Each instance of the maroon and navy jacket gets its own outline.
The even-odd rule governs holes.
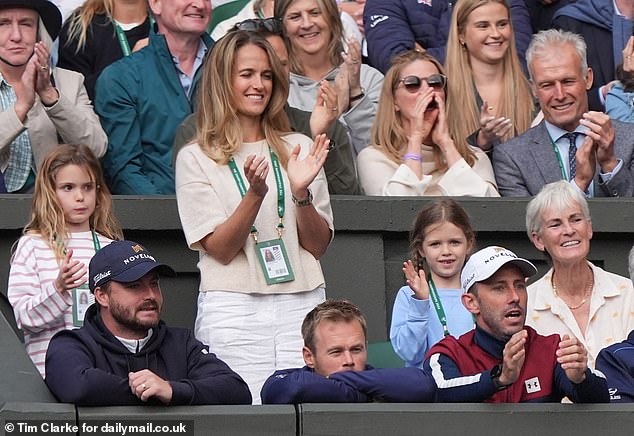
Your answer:
[[[456,339],[449,335],[431,348],[427,355],[423,368],[433,376],[437,386],[436,402],[491,402],[495,403],[540,402],[559,402],[566,396],[574,402],[586,403],[609,402],[606,380],[601,373],[586,369],[586,379],[580,384],[572,383],[556,360],[556,353],[560,339],[558,335],[542,336],[530,327],[525,326],[528,335],[525,347],[526,354],[524,364],[516,382],[504,390],[498,391],[492,381],[491,370],[498,364],[502,363],[502,354],[506,342],[498,339],[478,327]]]

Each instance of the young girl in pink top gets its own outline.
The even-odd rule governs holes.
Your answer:
[[[89,148],[83,145],[61,145],[52,151],[38,170],[32,202],[31,218],[18,242],[12,258],[8,287],[8,297],[13,307],[18,327],[22,329],[28,354],[43,377],[45,358],[49,341],[57,331],[81,326],[84,313],[90,303],[86,303],[87,297],[91,297],[87,287],[87,269],[89,261],[98,249],[116,239],[123,239],[122,231],[112,212],[111,195],[105,183],[99,162]]]

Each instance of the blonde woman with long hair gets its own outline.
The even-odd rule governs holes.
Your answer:
[[[95,97],[94,89],[96,81],[103,69],[112,63],[144,46],[150,30],[150,22],[147,4],[147,0],[87,0],[73,12],[65,22],[60,35],[58,66],[82,73],[85,78],[85,85],[89,96],[93,101]]]
[[[302,365],[300,325],[306,313],[325,298],[324,279],[318,259],[325,253],[333,233],[333,223],[326,178],[322,168],[327,155],[329,142],[322,133],[314,142],[304,135],[291,133],[284,109],[288,92],[288,80],[280,61],[268,42],[255,32],[231,31],[218,42],[205,65],[199,95],[196,142],[183,148],[176,158],[176,194],[181,222],[189,248],[199,252],[201,279],[195,335],[246,380],[257,405],[262,384],[274,370]]]
[[[104,179],[99,161],[88,147],[81,145],[58,145],[47,157],[38,171],[32,202],[31,218],[18,242],[12,259],[8,285],[8,297],[13,307],[18,326],[23,332],[27,351],[43,378],[46,351],[50,340],[57,331],[80,327],[83,320],[78,311],[82,295],[88,294],[87,279],[89,261],[98,249],[116,239],[122,239],[123,235],[112,209],[112,199]]]
[[[518,58],[509,7],[504,0],[461,0],[454,6],[448,41],[445,67],[449,78],[447,105],[449,131],[454,140],[475,145],[486,151],[490,150],[495,144],[505,141],[525,131],[530,127],[535,111],[534,99]]]
[[[385,76],[377,115],[372,130],[372,146],[366,148],[358,156],[358,171],[362,187],[367,195],[402,196],[498,196],[492,167],[486,155],[479,149],[452,139],[448,129],[448,116],[445,111],[445,104],[447,79],[439,62],[429,54],[413,50],[397,56]]]

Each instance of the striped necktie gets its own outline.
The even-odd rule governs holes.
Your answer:
[[[568,155],[569,165],[569,181],[574,180],[576,173],[576,163],[575,159],[577,150],[576,143],[577,132],[573,132],[571,133],[567,133],[561,137],[569,139],[569,151]]]

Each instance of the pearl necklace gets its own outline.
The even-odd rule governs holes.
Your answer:
[[[554,277],[554,272],[551,280],[554,294],[557,297],[572,311],[581,308],[587,302],[592,290],[594,283],[594,279],[593,275],[592,270],[590,270],[591,274],[586,286],[584,297],[580,303],[575,306],[571,306],[558,295],[557,288]]]

